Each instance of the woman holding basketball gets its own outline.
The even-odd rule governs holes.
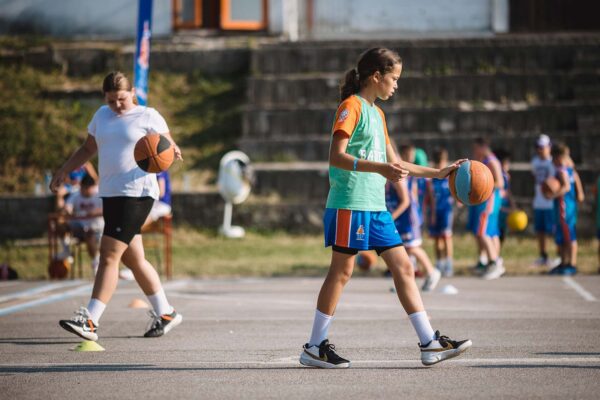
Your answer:
[[[99,163],[99,193],[102,198],[105,224],[100,247],[100,261],[94,284],[92,295],[87,307],[81,307],[70,320],[60,320],[61,327],[88,340],[97,341],[98,322],[117,286],[119,261],[132,270],[136,280],[152,305],[152,322],[144,337],[157,337],[165,334],[182,322],[182,316],[169,304],[156,271],[145,258],[140,228],[146,219],[159,192],[156,176],[140,169],[134,159],[134,146],[139,139],[150,133],[162,133],[174,146],[176,159],[181,159],[181,153],[171,137],[165,120],[155,109],[137,105],[135,101],[135,91],[126,76],[119,72],[112,72],[105,77],[102,88],[107,105],[99,108],[88,126],[88,135],[85,142],[54,175],[49,187],[55,193],[70,171],[83,164],[98,153]]]
[[[326,246],[332,246],[332,256],[330,268],[319,294],[312,332],[309,341],[304,345],[299,362],[304,365],[325,368],[348,368],[351,362],[336,354],[335,347],[328,341],[328,331],[342,291],[352,274],[355,255],[362,250],[374,250],[383,258],[392,274],[398,296],[419,338],[422,364],[429,365],[457,356],[471,346],[471,340],[454,341],[432,329],[414,278],[414,270],[390,214],[386,209],[385,198],[386,180],[397,181],[410,174],[417,177],[444,178],[463,161],[457,162],[441,169],[418,166],[398,159],[390,143],[383,113],[375,104],[376,99],[387,100],[393,95],[402,71],[402,61],[395,52],[382,48],[374,48],[367,51],[360,57],[357,67],[349,71],[341,88],[341,102],[335,117],[330,148],[329,170],[330,188],[324,217],[325,239]]]

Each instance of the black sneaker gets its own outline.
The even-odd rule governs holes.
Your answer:
[[[454,341],[446,336],[441,336],[439,331],[435,331],[435,339],[424,345],[419,344],[421,352],[421,360],[424,365],[429,366],[438,363],[447,359],[453,358],[458,356],[472,346],[471,340]]]
[[[147,331],[144,335],[144,337],[159,337],[164,335],[182,322],[182,315],[178,313],[174,310],[171,314],[165,314],[158,316],[152,309],[149,313],[152,319],[150,323]]]
[[[300,356],[300,362],[302,365],[322,368],[348,368],[350,365],[350,361],[343,358],[336,354],[334,345],[329,343],[328,339],[324,339],[319,346],[314,345],[310,346],[308,343],[303,346],[303,351]]]
[[[79,336],[87,340],[94,341],[98,341],[97,331],[99,326],[94,324],[86,307],[81,307],[70,320],[60,320],[59,325],[66,330]]]

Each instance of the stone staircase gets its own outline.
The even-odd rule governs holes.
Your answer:
[[[243,136],[239,144],[257,163],[257,194],[276,196],[283,201],[324,204],[328,189],[327,162],[329,134],[338,100],[338,86],[343,73],[354,65],[360,53],[369,47],[384,46],[396,50],[403,59],[403,73],[396,96],[379,106],[384,109],[390,134],[399,142],[410,141],[429,152],[436,146],[447,147],[451,158],[469,157],[472,138],[479,136],[489,137],[493,147],[509,148],[513,157],[513,190],[525,205],[533,192],[528,163],[532,155],[535,138],[542,132],[568,144],[585,184],[593,183],[600,166],[600,34],[576,35],[506,36],[497,38],[366,42],[308,42],[264,45],[252,52],[247,104],[243,124]]]

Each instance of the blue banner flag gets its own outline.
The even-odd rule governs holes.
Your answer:
[[[135,57],[134,60],[134,85],[138,102],[141,105],[146,105],[148,98],[148,87],[149,67],[150,47],[152,16],[152,6],[153,0],[139,0],[139,8]]]

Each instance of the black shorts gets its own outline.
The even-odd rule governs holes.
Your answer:
[[[135,235],[141,233],[141,228],[149,214],[155,199],[148,197],[103,197],[103,215],[105,223],[103,234],[107,236],[128,244],[129,244]]]

